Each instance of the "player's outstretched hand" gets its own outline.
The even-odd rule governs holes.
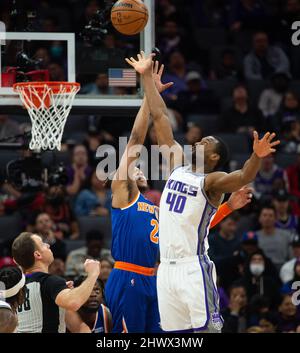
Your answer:
[[[231,195],[227,202],[229,207],[233,210],[237,210],[242,208],[251,202],[253,195],[253,188],[246,186],[239,190],[231,194]]]
[[[84,264],[84,268],[86,273],[89,275],[95,275],[97,278],[100,274],[101,266],[100,262],[95,260],[87,259]]]
[[[159,93],[161,93],[166,90],[174,84],[173,82],[168,82],[170,83],[163,84],[161,80],[163,73],[164,69],[164,65],[162,64],[159,69],[159,62],[157,61],[156,60],[153,69],[153,78],[157,89]]]
[[[137,60],[132,57],[129,59],[127,58],[125,59],[128,64],[133,67],[136,71],[142,75],[146,73],[150,73],[152,72],[153,62],[153,58],[155,55],[156,54],[152,53],[148,56],[147,57],[143,51],[141,51],[140,54],[137,55]]]
[[[272,142],[272,141],[276,135],[277,134],[273,133],[267,132],[261,140],[259,140],[258,134],[255,130],[253,134],[254,136],[253,150],[259,158],[263,158],[267,156],[271,153],[273,153],[277,151],[274,147],[280,144],[280,141],[278,140]]]

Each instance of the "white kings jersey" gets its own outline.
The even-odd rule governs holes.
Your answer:
[[[211,221],[217,210],[215,207],[210,204],[205,194],[204,187],[205,174],[198,174],[192,172],[191,166],[183,166],[175,169],[170,176],[163,191],[160,203],[159,226],[159,238],[160,254],[161,258],[170,259],[175,259],[203,255],[207,255],[208,247],[208,235]]]

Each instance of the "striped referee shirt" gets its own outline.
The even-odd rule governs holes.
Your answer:
[[[57,306],[55,302],[57,295],[63,290],[67,288],[65,280],[60,277],[41,272],[37,272],[26,275],[26,295],[24,303],[18,307],[18,322],[17,333],[63,333],[66,331],[65,320],[65,310]]]

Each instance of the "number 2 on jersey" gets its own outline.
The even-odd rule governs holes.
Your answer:
[[[172,193],[168,193],[166,201],[166,203],[170,205],[169,210],[170,211],[181,214],[183,212],[186,202],[187,199],[186,196],[179,195]]]
[[[159,224],[157,220],[156,219],[152,219],[151,222],[151,226],[153,226],[154,227],[150,234],[150,239],[153,243],[158,244],[159,240],[158,235],[157,236],[159,229]]]

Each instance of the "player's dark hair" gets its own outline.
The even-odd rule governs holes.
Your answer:
[[[22,271],[17,267],[6,267],[0,270],[0,280],[4,285],[6,290],[12,288],[19,283],[22,278]],[[12,308],[15,308],[22,303],[25,297],[25,287],[26,289],[25,285],[17,294],[9,298],[5,298],[6,302],[11,305]]]
[[[101,231],[95,230],[91,230],[87,232],[86,237],[86,241],[87,243],[93,240],[98,240],[103,241],[104,237],[103,233],[99,232]]]
[[[33,239],[32,240],[33,233],[27,232],[23,232],[15,239],[12,245],[12,255],[17,264],[23,268],[25,270],[30,269],[28,268],[34,267],[33,266],[35,262],[34,253],[37,249],[36,245]]]
[[[217,136],[212,136],[219,142],[217,142],[215,151],[220,157],[220,158],[216,165],[214,170],[217,170],[223,167],[228,162],[229,158],[229,152],[227,144],[219,137]]]

